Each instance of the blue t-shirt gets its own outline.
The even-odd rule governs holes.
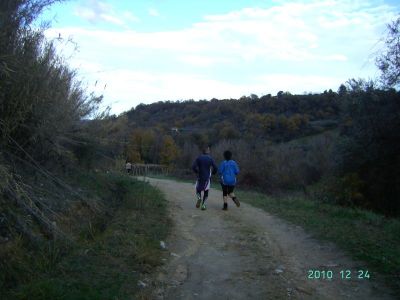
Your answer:
[[[221,177],[222,184],[232,186],[236,184],[236,176],[239,172],[239,168],[237,164],[234,160],[230,160],[228,161],[226,160],[220,163],[218,170]]]

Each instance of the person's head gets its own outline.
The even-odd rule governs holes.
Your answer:
[[[202,153],[205,154],[210,154],[210,145],[206,145],[202,146]]]
[[[231,160],[232,156],[232,152],[228,150],[226,150],[223,154],[223,155],[226,161],[227,160]]]

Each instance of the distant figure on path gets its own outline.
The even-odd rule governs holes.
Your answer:
[[[196,194],[197,198],[196,207],[199,208],[201,203],[201,209],[204,210],[207,208],[205,203],[208,197],[209,192],[211,175],[217,173],[217,167],[213,159],[210,155],[210,146],[205,146],[202,150],[203,154],[198,157],[192,164],[192,170],[197,174],[196,189]],[[201,193],[203,191],[203,198],[202,200]]]
[[[224,203],[223,206],[223,210],[228,210],[228,204],[227,202],[228,196],[233,200],[238,208],[241,204],[233,192],[236,184],[236,176],[239,172],[239,168],[236,162],[232,158],[232,153],[228,150],[223,153],[225,159],[219,166],[218,171],[221,177],[221,183],[223,194],[223,199]]]
[[[132,173],[132,164],[128,161],[127,161],[125,166],[126,170],[129,175]]]

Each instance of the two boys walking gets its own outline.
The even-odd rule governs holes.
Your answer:
[[[211,175],[215,175],[218,172],[220,176],[220,181],[223,193],[223,198],[224,202],[223,206],[223,210],[227,210],[228,206],[227,200],[229,196],[239,208],[240,202],[234,194],[233,192],[236,184],[236,175],[240,172],[237,163],[232,158],[232,153],[228,150],[224,152],[224,160],[220,164],[218,168],[210,154],[210,147],[205,147],[203,150],[203,154],[198,157],[192,164],[192,169],[198,176],[196,183],[196,194],[197,200],[196,205],[197,209],[201,206],[202,211],[206,209],[206,202],[209,192]]]

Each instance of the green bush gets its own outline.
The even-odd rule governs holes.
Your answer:
[[[356,174],[361,183],[359,192],[365,197],[363,201],[364,205],[378,211],[392,215],[400,215],[400,203],[399,199],[400,191],[400,162],[399,158],[400,144],[400,93],[394,90],[377,90],[372,83],[351,81],[348,95],[344,104],[342,120],[347,120],[342,122],[341,131],[342,136],[339,140],[337,149],[338,157],[338,176],[350,180],[350,190],[353,183],[348,177],[352,174]]]

